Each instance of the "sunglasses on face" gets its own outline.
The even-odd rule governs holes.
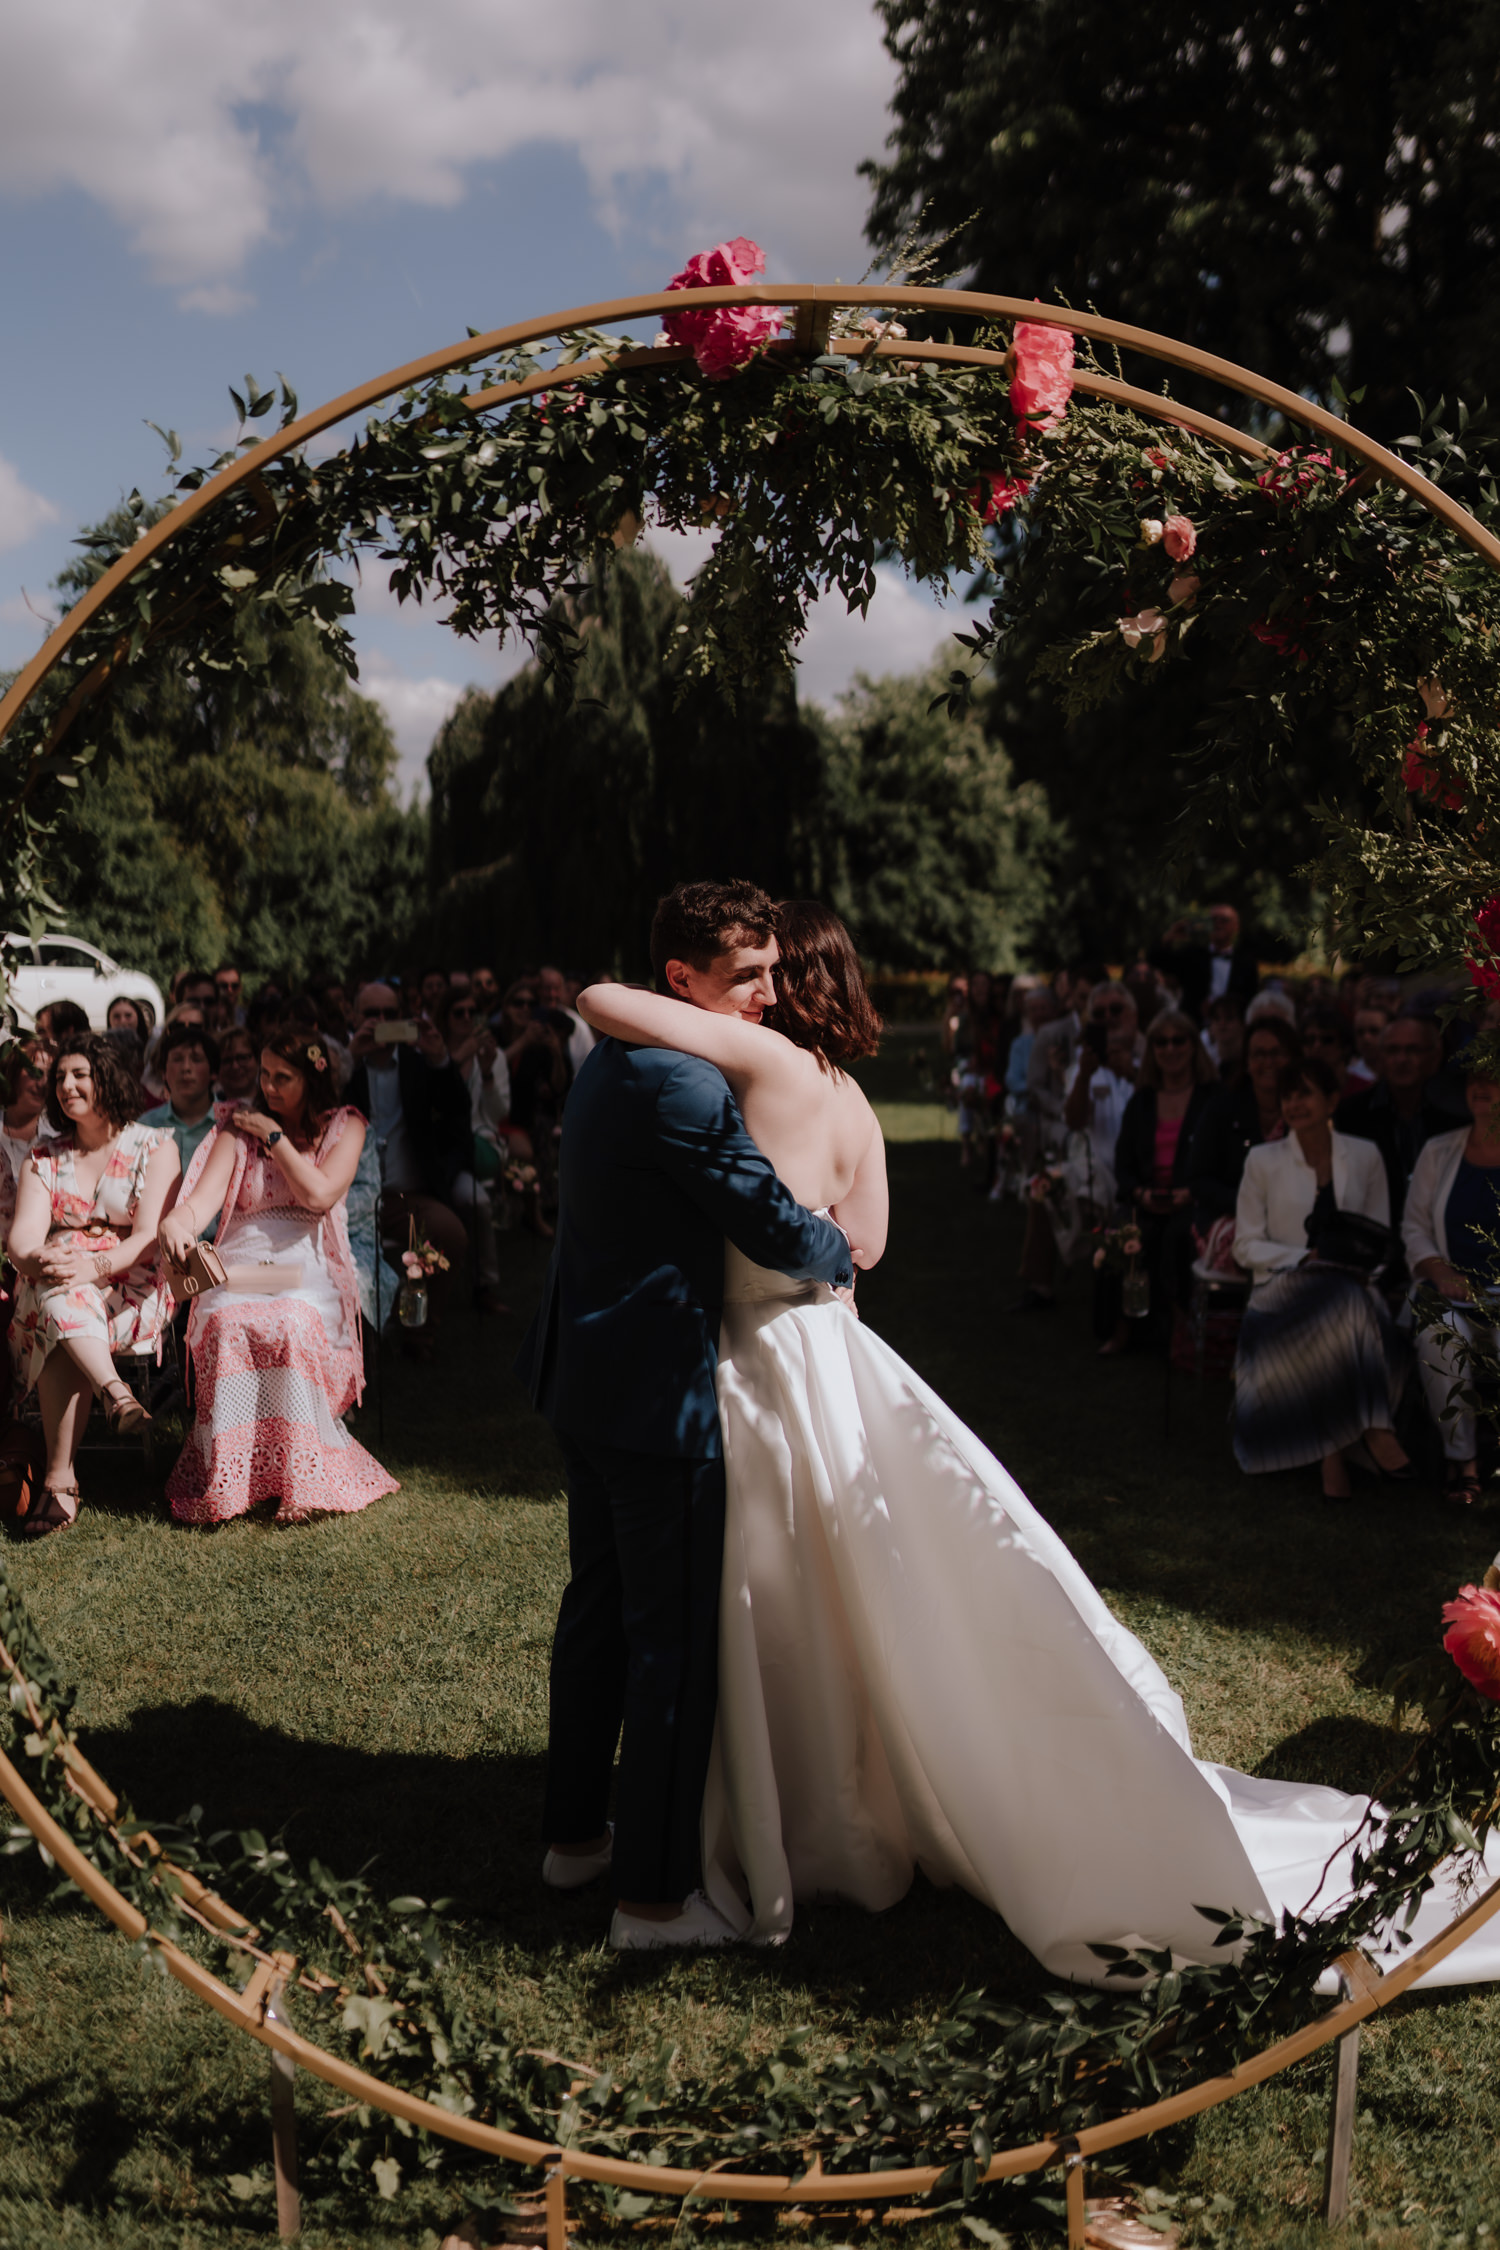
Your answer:
[[[398,1006],[369,1008],[364,1013],[367,1021],[391,1021],[398,1020],[400,1016],[400,1010]]]
[[[1159,1051],[1168,1048],[1183,1049],[1189,1047],[1192,1043],[1187,1036],[1179,1034],[1166,1034],[1151,1042]]]
[[[472,1016],[475,1011],[474,1005],[471,1001],[452,1005],[449,1011],[450,1019],[465,1016]]]

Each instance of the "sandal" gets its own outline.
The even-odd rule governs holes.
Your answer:
[[[124,1436],[136,1434],[150,1425],[152,1417],[123,1381],[116,1380],[100,1396],[109,1430],[114,1434]]]
[[[41,1505],[26,1517],[20,1527],[20,1537],[26,1541],[37,1541],[63,1529],[70,1528],[76,1521],[76,1509],[70,1514],[61,1506],[61,1497],[71,1497],[76,1503],[79,1499],[79,1488],[74,1484],[42,1487]]]
[[[1444,1497],[1450,1505],[1465,1509],[1474,1507],[1481,1497],[1482,1485],[1476,1470],[1466,1470],[1457,1464],[1449,1463],[1445,1474]]]

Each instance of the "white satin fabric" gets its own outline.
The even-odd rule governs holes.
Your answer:
[[[784,1937],[797,1900],[836,1896],[878,1912],[901,1898],[918,1866],[938,1885],[959,1884],[990,1905],[1051,1972],[1087,1982],[1104,1981],[1090,1943],[1169,1945],[1181,1960],[1222,1959],[1197,1905],[1257,1914],[1335,1904],[1348,1883],[1347,1841],[1369,1802],[1325,1787],[1262,1780],[1194,1759],[1180,1699],[1143,1646],[1116,1620],[1068,1551],[995,1458],[903,1362],[820,1284],[798,1284],[756,1268],[730,1248],[718,1382],[729,1490],[721,1613],[719,1723],[704,1807],[704,1882],[716,1904],[747,1936]],[[1436,1984],[1500,1978],[1500,1916],[1423,1981]],[[1453,1917],[1450,1885],[1425,1901],[1413,1933],[1419,1943]]]

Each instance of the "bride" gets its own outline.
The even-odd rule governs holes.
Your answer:
[[[727,1482],[718,1734],[703,1810],[704,1887],[736,1932],[766,1943],[788,1935],[797,1899],[842,1898],[877,1912],[901,1899],[918,1867],[937,1885],[959,1884],[987,1903],[1054,1974],[1102,1982],[1096,1943],[1169,1945],[1182,1960],[1210,1960],[1214,1930],[1197,1906],[1260,1916],[1331,1909],[1349,1884],[1348,1841],[1369,1803],[1326,1787],[1261,1780],[1193,1757],[1181,1701],[1144,1647],[1113,1616],[1067,1549],[999,1463],[926,1384],[829,1289],[758,1269],[729,1246],[718,1382]],[[611,983],[584,991],[577,1009],[602,1034],[699,1055],[724,1073],[752,1136],[794,1194],[844,1226],[857,1268],[873,1267],[886,1247],[887,1197],[882,1133],[846,1065],[873,1052],[880,1031],[847,930],[822,904],[800,901],[778,909],[775,1028]],[[1492,1922],[1428,1975],[1429,1984],[1500,1977],[1500,1933]],[[1454,1890],[1440,1878],[1412,1926],[1417,1943],[1452,1919]]]

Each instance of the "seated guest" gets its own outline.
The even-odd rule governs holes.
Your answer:
[[[1433,1096],[1431,1088],[1443,1062],[1441,1034],[1433,1019],[1400,1014],[1389,1021],[1380,1041],[1380,1080],[1343,1101],[1338,1116],[1339,1132],[1372,1142],[1378,1148],[1385,1165],[1393,1225],[1401,1227],[1409,1181],[1421,1150],[1431,1138],[1453,1131],[1456,1120]]]
[[[1221,1087],[1236,1085],[1244,1074],[1246,1035],[1243,1005],[1235,995],[1226,994],[1208,1003],[1204,1013],[1203,1043],[1217,1071]]]
[[[1325,1061],[1338,1074],[1344,1095],[1363,1091],[1362,1083],[1350,1077],[1350,1034],[1344,1018],[1336,1009],[1311,1005],[1303,1011],[1300,1032],[1303,1053],[1308,1057],[1316,1056]]]
[[[1190,1169],[1194,1134],[1213,1096],[1215,1072],[1194,1024],[1179,1010],[1159,1013],[1147,1031],[1137,1085],[1124,1111],[1114,1159],[1118,1199],[1141,1224],[1152,1285],[1153,1326],[1160,1338],[1169,1332],[1172,1306],[1185,1299],[1192,1257]],[[1123,1350],[1129,1339],[1129,1325],[1118,1315],[1100,1348],[1105,1356]],[[1102,1324],[1110,1309],[1100,1300],[1095,1319]]]
[[[435,966],[429,966],[419,971],[417,979],[417,993],[421,1009],[435,1020],[438,1009],[448,989],[448,973]]]
[[[1355,1009],[1352,1020],[1353,1056],[1350,1065],[1350,1077],[1362,1083],[1350,1091],[1356,1091],[1374,1084],[1381,1075],[1380,1049],[1383,1035],[1391,1016],[1383,1006],[1368,1004]]]
[[[154,1026],[154,1013],[149,1002],[122,996],[111,1002],[106,1017],[106,1029],[112,1032],[125,1032],[134,1037],[142,1050]]]
[[[1247,1034],[1245,1075],[1237,1084],[1218,1090],[1206,1107],[1194,1137],[1189,1174],[1195,1226],[1205,1237],[1217,1221],[1234,1215],[1246,1157],[1253,1147],[1284,1137],[1280,1084],[1283,1070],[1300,1055],[1296,1032],[1278,1015],[1261,1018]]]
[[[1080,960],[1054,978],[1053,985],[1059,1007],[1065,1011],[1037,1030],[1028,1064],[1027,1099],[1029,1138],[1038,1158],[1060,1147],[1066,1134],[1062,1116],[1065,1086],[1077,1057],[1092,992],[1109,979],[1102,963]],[[1028,1151],[1028,1163],[1036,1160]]]
[[[236,1110],[201,1150],[174,1209],[160,1221],[161,1250],[179,1269],[214,1218],[227,1280],[192,1298],[187,1334],[193,1377],[194,1421],[166,1488],[175,1519],[194,1523],[221,1523],[275,1496],[280,1523],[360,1509],[397,1488],[395,1480],[348,1434],[341,1419],[363,1390],[358,1293],[343,1209],[365,1138],[365,1118],[337,1101],[330,1057],[320,1038],[285,1032],[262,1049],[260,1090],[250,1106]]]
[[[1135,1003],[1138,1029],[1144,1034],[1157,1014],[1173,1004],[1173,997],[1150,962],[1143,959],[1135,962],[1125,970],[1122,981]]]
[[[465,1261],[467,1228],[450,1201],[455,1180],[469,1169],[472,1159],[469,1092],[434,1022],[420,1023],[416,1043],[388,1044],[375,1039],[376,1025],[400,1019],[401,1003],[394,988],[381,982],[362,985],[356,995],[356,1027],[350,1042],[354,1066],[347,1099],[369,1122],[380,1159],[385,1188],[384,1217],[405,1236],[410,1222],[457,1268]],[[444,1309],[451,1277],[437,1273],[430,1288],[434,1322]],[[416,1339],[403,1339],[424,1357]]]
[[[508,1310],[501,1299],[494,1211],[486,1181],[499,1178],[508,1150],[502,1152],[500,1131],[507,1121],[509,1109],[509,1073],[495,1037],[488,1027],[474,1028],[478,1004],[470,992],[452,985],[439,1005],[438,1020],[453,1065],[463,1077],[470,1098],[470,1139],[468,1160],[455,1176],[447,1197],[469,1229],[474,1258],[475,1298],[482,1310],[496,1313]]]
[[[159,1061],[168,1099],[164,1103],[143,1113],[141,1123],[170,1131],[177,1142],[181,1172],[185,1177],[198,1148],[213,1128],[214,1077],[220,1066],[219,1045],[207,1031],[186,1021],[174,1021],[165,1030]]]
[[[545,965],[537,972],[537,987],[540,1004],[554,1014],[565,1018],[571,1029],[563,1034],[568,1054],[571,1076],[575,1078],[596,1042],[596,1035],[567,1002],[567,981],[561,968]]]
[[[0,1253],[5,1249],[14,1212],[18,1184],[26,1162],[35,1146],[56,1136],[46,1113],[48,1074],[53,1056],[44,1039],[25,1039],[12,1049],[6,1076],[9,1093],[0,1121]]]
[[[221,963],[214,973],[218,1014],[221,1031],[243,1026],[246,1020],[241,970],[233,963]]]
[[[114,1368],[114,1355],[157,1347],[171,1307],[156,1255],[156,1227],[180,1174],[173,1138],[138,1122],[139,1089],[110,1039],[91,1033],[57,1054],[47,1095],[47,1113],[56,1138],[35,1142],[19,1182],[7,1254],[20,1280],[9,1334],[13,1369],[22,1388],[38,1390],[48,1458],[40,1504],[23,1524],[23,1537],[37,1540],[74,1522],[79,1501],[75,1460],[95,1395],[101,1399],[109,1426],[122,1434],[138,1430],[151,1419]]]
[[[1497,1343],[1496,1319],[1500,1298],[1500,1081],[1472,1072],[1465,1085],[1471,1124],[1427,1139],[1415,1163],[1406,1201],[1401,1235],[1414,1285],[1429,1284],[1447,1303],[1442,1323],[1418,1326],[1417,1351],[1426,1403],[1442,1435],[1447,1495],[1459,1505],[1472,1505],[1481,1494],[1476,1457],[1476,1421],[1472,1403],[1451,1395],[1456,1384],[1472,1390],[1474,1377],[1456,1346],[1458,1341],[1495,1356]]]
[[[207,1029],[206,1015],[201,1005],[185,1003],[170,1008],[161,1025],[152,1032],[147,1042],[141,1073],[141,1087],[155,1104],[168,1098],[161,1066],[167,1032],[173,1026],[179,1024],[193,1025],[201,1033]]]
[[[48,1004],[37,1011],[35,1021],[36,1031],[49,1040],[55,1050],[60,1050],[65,1041],[88,1038],[91,1032],[88,1015],[77,1003],[63,999]]]
[[[1020,1028],[1011,1039],[1003,1081],[1006,1093],[1018,1106],[1026,1099],[1030,1060],[1037,1032],[1054,1018],[1057,1003],[1049,986],[1037,985],[1025,991],[1019,1003]]]
[[[227,1032],[219,1043],[219,1060],[215,1099],[246,1107],[257,1090],[259,1078],[259,1055],[248,1028],[236,1027]]]
[[[1256,991],[1260,972],[1254,952],[1240,941],[1240,916],[1234,907],[1221,903],[1208,909],[1208,943],[1195,936],[1188,918],[1179,919],[1165,934],[1162,943],[1148,954],[1148,961],[1177,984],[1184,1012],[1200,1022],[1208,1002],[1229,993],[1246,1006]]]
[[[509,1075],[511,1103],[510,1136],[513,1152],[536,1162],[548,1179],[555,1164],[553,1141],[571,1079],[565,1045],[548,1012],[540,1008],[535,981],[520,979],[505,994],[498,1037]]]
[[[493,967],[479,966],[470,971],[470,988],[478,1007],[478,1019],[487,1022],[493,1029],[500,1003],[500,988]]]
[[[1388,1226],[1389,1200],[1384,1167],[1374,1146],[1333,1129],[1342,1081],[1322,1058],[1287,1064],[1280,1083],[1286,1138],[1249,1150],[1237,1202],[1234,1256],[1254,1277],[1235,1362],[1234,1449],[1241,1468],[1253,1473],[1321,1464],[1322,1488],[1328,1498],[1347,1498],[1351,1492],[1345,1452],[1362,1441],[1383,1476],[1409,1477],[1411,1467],[1391,1427],[1401,1361],[1400,1342],[1382,1300],[1364,1273],[1320,1256],[1320,1241],[1336,1245],[1338,1214],[1352,1214]]]
[[[1063,1243],[1058,1241],[1059,1219],[1052,1202],[1028,1197],[1019,1272],[1024,1290],[1011,1310],[1027,1314],[1051,1309],[1055,1302],[1056,1269],[1060,1252],[1078,1245],[1081,1231],[1105,1223],[1115,1203],[1114,1155],[1124,1111],[1133,1093],[1139,1057],[1134,1003],[1122,984],[1107,984],[1096,989],[1078,1061],[1074,1065],[1064,1103],[1064,1120],[1070,1134],[1067,1157],[1060,1168],[1068,1198],[1061,1224]]]

